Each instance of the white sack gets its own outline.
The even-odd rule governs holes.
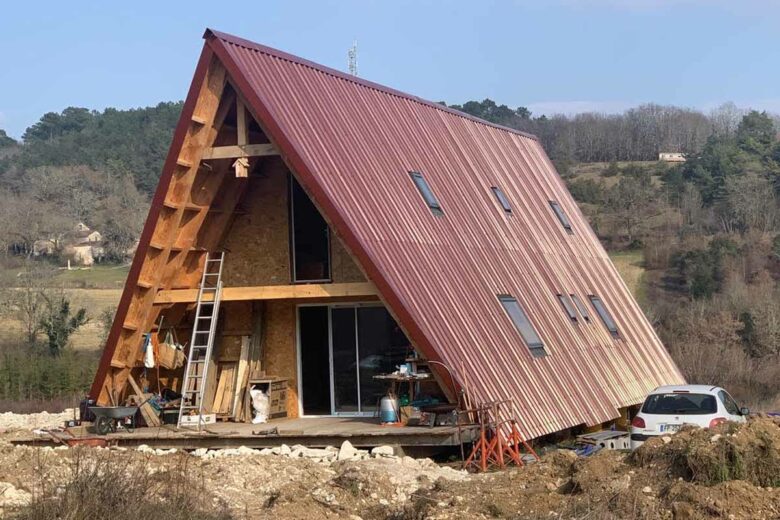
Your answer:
[[[255,411],[255,416],[252,422],[254,424],[267,423],[270,406],[270,400],[268,395],[261,390],[253,387],[250,391],[250,395],[252,399],[252,404]]]

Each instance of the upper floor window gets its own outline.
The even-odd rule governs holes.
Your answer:
[[[569,218],[560,206],[556,201],[548,201],[551,207],[564,228],[569,234],[573,234],[573,230]]]
[[[412,171],[413,172],[409,172],[412,179],[426,203],[435,215],[442,215],[443,211],[441,206],[427,182],[421,173]]]
[[[527,316],[515,298],[509,295],[499,295],[498,298],[511,320],[527,345],[531,353],[535,357],[544,357],[546,353],[543,343]]]

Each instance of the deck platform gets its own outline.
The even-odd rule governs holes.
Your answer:
[[[220,449],[244,446],[251,448],[262,448],[278,446],[282,444],[312,447],[339,446],[346,439],[356,447],[367,448],[383,445],[399,446],[403,448],[440,448],[456,446],[475,440],[478,433],[478,427],[474,426],[456,426],[383,426],[374,418],[321,417],[316,418],[279,419],[260,424],[221,422],[207,426],[199,433],[194,429],[177,429],[172,425],[153,428],[139,428],[131,433],[126,431],[109,434],[103,437],[110,446],[136,447],[144,444],[157,449]],[[58,441],[48,436],[38,435],[14,439],[13,444],[45,446],[54,446]],[[93,438],[97,437],[83,430],[73,432],[75,437],[86,436]],[[268,433],[275,429],[277,433]]]

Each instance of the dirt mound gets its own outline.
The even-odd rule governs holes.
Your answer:
[[[706,484],[713,484],[735,480],[745,480],[757,486],[780,487],[780,429],[777,418],[759,417],[743,425],[728,423],[710,429],[686,428],[675,435],[650,440],[632,454],[631,460],[636,466],[648,468],[657,466],[666,469],[671,476]]]
[[[79,488],[78,469],[103,464],[105,474],[117,473],[111,480],[121,480],[128,471],[132,482],[152,481],[150,508],[163,511],[177,496],[168,483],[184,482],[181,473],[199,486],[203,502],[187,503],[193,511],[218,512],[220,518],[257,519],[345,518],[370,520],[475,519],[500,518],[525,519],[663,519],[674,520],[722,518],[745,519],[780,519],[780,429],[773,420],[763,417],[742,425],[726,425],[713,429],[687,429],[677,435],[651,441],[633,455],[604,450],[584,459],[566,450],[553,451],[532,465],[484,474],[468,474],[450,466],[407,457],[382,457],[330,461],[318,458],[283,456],[258,450],[236,449],[204,456],[158,450],[59,449],[0,446],[0,516],[35,502],[36,493],[48,489],[55,497]],[[108,488],[103,489],[106,501],[114,497]]]

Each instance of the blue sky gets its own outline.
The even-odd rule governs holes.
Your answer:
[[[488,97],[511,106],[528,106],[535,114],[591,110],[614,111],[649,101],[708,109],[725,102],[780,112],[780,2],[769,0],[603,0],[361,1],[355,0],[302,2],[269,0],[242,2],[135,0],[129,2],[29,1],[5,3],[0,10],[0,126],[17,138],[46,111],[59,111],[68,106],[129,108],[184,98],[201,47],[203,30],[208,26],[269,45],[342,70],[346,68],[348,47],[357,38],[360,76],[433,100],[455,103]]]

